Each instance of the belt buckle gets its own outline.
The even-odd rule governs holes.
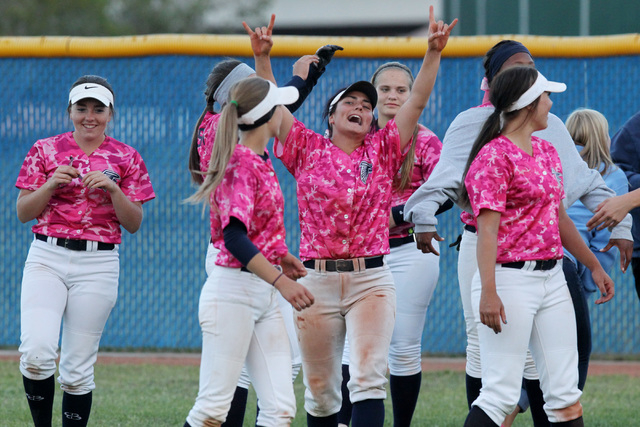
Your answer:
[[[336,272],[349,272],[354,271],[353,262],[352,260],[348,259],[337,259],[339,260],[335,260],[336,264]]]
[[[83,246],[83,240],[75,240],[66,238],[62,240],[64,244],[62,246],[67,249],[75,251],[82,251],[87,250],[87,244],[85,241]]]

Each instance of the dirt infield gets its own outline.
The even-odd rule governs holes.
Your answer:
[[[136,353],[100,352],[98,358],[98,364],[153,364],[181,366],[200,366],[200,354],[196,353]],[[589,375],[624,375],[632,377],[640,377],[640,361],[607,361],[591,360],[589,367]],[[458,372],[464,371],[465,363],[464,358],[439,358],[425,357],[422,362],[423,372],[451,371]],[[19,352],[10,350],[2,350],[0,354],[0,360],[19,360]]]

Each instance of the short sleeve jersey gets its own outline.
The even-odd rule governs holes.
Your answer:
[[[563,252],[558,223],[560,203],[564,197],[562,171],[559,157],[554,147],[548,142],[536,137],[532,137],[533,156],[529,155],[503,136],[499,136],[483,147],[473,161],[467,174],[465,183],[476,218],[482,209],[488,209],[501,213],[498,235],[497,263],[533,260],[562,259]]]
[[[394,120],[390,121],[383,129],[368,135],[362,145],[349,155],[334,145],[331,140],[306,128],[301,122],[295,120],[285,142],[275,139],[274,152],[297,181],[297,197],[301,230],[300,256],[302,260],[313,259],[342,259],[380,255],[389,253],[389,233],[388,226],[392,189],[392,181],[406,154],[401,151],[399,133]]]
[[[391,206],[397,206],[405,204],[410,197],[428,178],[439,160],[442,149],[442,143],[433,132],[424,126],[420,126],[417,135],[414,162],[414,166],[412,172],[411,181],[408,187],[402,190],[393,190]],[[409,235],[409,229],[414,226],[410,222],[396,226],[390,230],[390,238],[397,238],[404,237]],[[395,178],[400,179],[401,168]]]
[[[217,234],[212,235],[214,246],[220,250],[215,262],[218,265],[236,268],[243,266],[224,246],[224,239],[221,232],[229,223],[231,217],[235,217],[246,226],[248,238],[272,264],[278,265],[288,251],[285,241],[284,212],[284,198],[270,158],[264,159],[245,146],[238,144],[231,157],[222,181],[211,196],[211,214],[219,225]]]
[[[16,188],[33,191],[44,185],[60,165],[70,165],[78,169],[82,177],[91,171],[100,171],[116,182],[130,201],[143,203],[155,197],[145,163],[139,153],[131,147],[108,136],[94,152],[88,155],[75,143],[72,131],[63,134],[39,140],[32,146],[23,163],[16,184]],[[44,210],[37,218],[37,222],[32,228],[33,232],[55,237],[115,243],[121,243],[121,229],[109,193],[100,189],[88,189],[81,183],[81,177],[76,177],[72,182],[57,189]]]

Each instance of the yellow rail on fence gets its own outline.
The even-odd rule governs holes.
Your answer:
[[[16,37],[0,37],[0,57],[122,57],[164,55],[245,56],[252,56],[247,35],[195,35],[157,34],[148,35],[113,37],[80,37],[58,36]],[[640,33],[607,36],[573,37],[506,35],[452,37],[442,56],[459,57],[482,56],[489,48],[502,39],[515,39],[525,44],[535,57],[598,57],[628,55],[640,55]],[[415,58],[423,56],[427,45],[427,39],[420,37],[349,37],[327,36],[274,36],[273,56],[299,56],[312,53],[320,46],[327,44],[338,44],[346,49],[337,56],[374,58],[379,57]]]

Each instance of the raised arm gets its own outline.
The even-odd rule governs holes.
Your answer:
[[[245,21],[242,23],[245,30],[250,37],[251,45],[254,54],[256,73],[258,76],[277,84],[272,69],[270,59],[270,52],[273,45],[272,34],[275,21],[275,14],[272,15],[268,26],[257,27],[253,31]]]
[[[405,103],[400,109],[395,117],[395,121],[400,134],[401,145],[403,150],[410,141],[419,118],[426,105],[435,83],[440,63],[441,53],[448,41],[451,31],[457,23],[457,17],[450,25],[440,21],[436,22],[434,17],[433,6],[429,7],[429,26],[428,49],[425,55],[423,62],[414,82],[409,99]]]

